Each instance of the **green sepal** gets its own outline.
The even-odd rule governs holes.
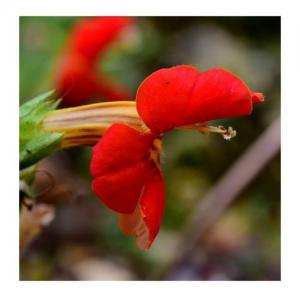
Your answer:
[[[22,181],[26,182],[27,184],[31,184],[33,182],[37,168],[37,165],[33,165],[24,169],[20,170],[19,176],[19,180]]]
[[[54,95],[54,91],[51,91],[38,96],[22,105],[20,108],[20,138],[19,153],[20,169],[28,167],[36,163],[41,159],[47,156],[59,148],[60,145],[63,138],[63,133],[53,133],[45,130],[42,125],[45,117],[48,113],[56,109],[59,104],[59,100],[53,101],[50,97]]]

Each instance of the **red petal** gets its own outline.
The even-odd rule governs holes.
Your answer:
[[[56,88],[60,98],[62,96],[62,106],[64,107],[75,106],[83,104],[92,99],[95,99],[99,94],[98,80],[96,76],[92,71],[90,65],[85,58],[80,55],[73,53],[66,53],[61,59],[58,65],[55,76]]]
[[[89,18],[77,23],[62,54],[55,73],[56,88],[58,92],[58,96],[62,97],[62,106],[65,107],[81,105],[91,100],[103,100],[107,101],[122,100],[128,99],[132,97],[131,93],[127,88],[103,75],[97,73],[96,61],[102,53],[106,51],[108,46],[115,40],[124,28],[131,24],[133,18],[125,17],[96,17]]]
[[[133,97],[132,93],[130,92],[128,88],[122,85],[115,80],[109,78],[105,75],[103,74],[99,74],[98,77],[98,86],[97,97],[94,98],[94,100],[98,100],[100,99],[103,101],[121,101],[126,100],[134,98]]]
[[[165,196],[164,183],[160,173],[157,168],[152,175],[148,179],[144,187],[143,193],[134,213],[129,215],[123,214],[120,215],[120,226],[123,233],[127,235],[136,235],[136,243],[140,249],[144,250],[149,248],[154,240],[159,231],[160,225],[162,220],[165,203]]]
[[[98,55],[104,52],[109,44],[120,34],[120,32],[132,22],[132,18],[128,17],[95,17],[86,19],[78,23],[73,32],[69,42],[69,48],[74,51],[90,59],[91,61],[95,61]]]
[[[141,133],[132,128],[122,124],[113,124],[106,132],[100,141],[94,146],[92,158],[90,166],[90,172],[95,178],[93,182],[93,189],[100,199],[110,208],[118,212],[125,213],[133,213],[139,198],[145,181],[150,171],[150,150],[154,138],[152,134],[148,133]]]
[[[136,99],[138,112],[147,126],[157,133],[164,132],[176,127],[222,118],[251,114],[253,102],[258,102],[252,97],[252,93],[249,89],[238,77],[227,71],[220,69],[212,69],[204,72],[200,72],[194,67],[181,65],[181,66],[158,70],[145,79],[139,87]],[[258,95],[259,93],[253,94]]]
[[[91,100],[123,100],[131,98],[130,92],[126,88],[111,80],[108,80],[105,76],[100,74],[98,75],[94,69],[84,57],[75,53],[65,53],[61,58],[57,68],[55,76],[56,87],[59,97],[62,97],[62,107],[67,107],[81,105]]]
[[[105,175],[99,176],[94,179],[92,185],[93,189],[97,195],[105,204],[105,205],[111,209],[121,213],[132,213],[136,207],[139,198],[146,178],[150,170],[147,162],[144,162],[137,165],[133,165],[126,168],[122,168],[114,171]]]

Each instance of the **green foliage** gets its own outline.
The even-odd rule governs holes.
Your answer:
[[[63,133],[52,133],[43,129],[42,122],[48,112],[55,110],[59,103],[59,100],[55,101],[49,99],[55,92],[51,91],[38,96],[22,105],[20,108],[20,138],[19,153],[20,169],[25,168],[35,163],[42,158],[48,155],[58,148],[63,137]]]

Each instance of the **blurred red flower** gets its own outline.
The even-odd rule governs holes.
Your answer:
[[[136,98],[138,113],[148,127],[144,133],[123,124],[115,124],[110,127],[94,148],[90,168],[91,173],[94,178],[93,189],[100,199],[110,208],[120,213],[120,228],[126,234],[136,234],[136,243],[142,250],[150,247],[158,232],[162,218],[165,202],[164,185],[160,170],[160,150],[163,133],[177,127],[185,126],[220,118],[241,116],[251,114],[254,103],[263,102],[263,95],[259,93],[254,93],[237,77],[228,71],[217,69],[200,72],[194,67],[182,65],[175,67],[158,70],[145,79],[139,87]]]
[[[102,99],[111,101],[129,99],[131,95],[127,88],[119,83],[108,78],[103,74],[97,70],[97,63],[102,57],[109,47],[120,35],[123,30],[133,23],[133,19],[129,17],[96,17],[83,20],[77,23],[71,34],[59,59],[55,74],[55,84],[58,94],[62,99],[61,105],[65,107],[81,105],[91,100],[98,100]]]

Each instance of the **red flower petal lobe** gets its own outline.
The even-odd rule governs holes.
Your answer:
[[[90,100],[99,96],[99,82],[97,76],[91,71],[90,66],[86,59],[80,55],[73,53],[67,53],[61,57],[55,76],[55,83],[57,91],[59,97],[62,97],[63,100],[60,106],[64,107],[75,106],[80,105]]]
[[[108,48],[111,43],[118,38],[124,28],[128,26],[132,23],[133,19],[128,17],[96,17],[92,18],[87,18],[81,21],[76,24],[62,53],[55,72],[55,79],[56,89],[58,93],[58,97],[62,98],[61,106],[65,107],[81,105],[92,100],[103,100],[107,101],[122,100],[128,99],[132,97],[130,90],[121,84],[105,75],[98,72],[96,64],[97,60]]]
[[[92,62],[100,55],[105,51],[107,46],[117,37],[124,28],[131,24],[133,18],[127,17],[96,17],[92,18],[88,18],[78,23],[73,32],[69,42],[69,48],[74,51],[82,55],[87,58]]]
[[[146,182],[140,199],[134,213],[130,214],[120,214],[120,228],[125,235],[136,235],[136,244],[140,249],[145,250],[149,248],[152,244],[159,231],[160,225],[162,220],[165,204],[165,194],[164,183],[159,170],[156,167]]]
[[[204,72],[200,72],[194,67],[182,65],[170,68],[162,69],[153,73],[143,81],[138,90],[136,98],[138,111],[142,119],[151,130],[156,133],[165,132],[176,127],[222,118],[246,115],[252,113],[252,104],[262,101],[263,97],[261,93],[252,93],[242,80],[228,71],[220,69],[212,69]]]
[[[61,107],[65,107],[81,105],[91,100],[123,100],[131,98],[131,94],[126,88],[114,81],[110,80],[102,74],[97,74],[96,70],[89,63],[83,56],[70,52],[63,55],[60,60],[55,75],[55,83],[57,91],[59,97],[62,97]]]
[[[150,171],[150,151],[154,136],[149,133],[141,133],[132,128],[122,124],[114,124],[107,130],[105,134],[94,147],[90,167],[90,172],[95,178],[92,185],[95,192],[100,199],[110,208],[121,213],[132,213],[136,206],[142,190],[145,181]]]

